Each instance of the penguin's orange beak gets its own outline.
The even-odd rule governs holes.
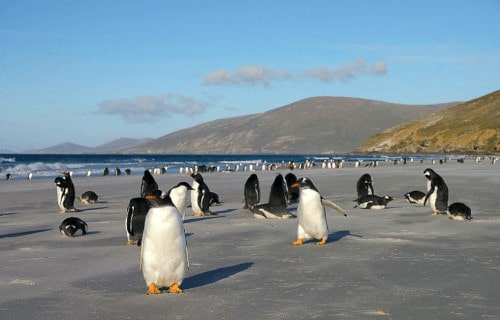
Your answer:
[[[156,197],[152,195],[149,195],[147,196],[146,197],[147,200],[152,200],[156,198]]]
[[[297,182],[295,183],[293,183],[290,187],[296,188],[294,187],[299,187],[299,183]]]

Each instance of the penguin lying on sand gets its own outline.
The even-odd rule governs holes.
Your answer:
[[[281,174],[277,174],[271,186],[268,203],[254,205],[253,207],[248,208],[254,215],[254,217],[262,219],[284,219],[293,218],[297,217],[289,211],[287,207],[288,206],[286,182]]]
[[[298,179],[298,182],[292,185],[294,187],[299,187],[299,204],[297,209],[299,221],[298,220],[297,236],[297,240],[291,243],[293,245],[302,245],[304,240],[314,239],[319,240],[316,244],[321,245],[326,243],[328,236],[328,228],[326,216],[325,205],[327,205],[333,208],[343,215],[347,216],[346,212],[333,202],[322,197],[318,190],[310,179],[306,177]]]
[[[458,203],[454,203],[449,206],[447,211],[446,212],[450,219],[456,220],[459,221],[471,221],[473,217],[471,215],[471,210],[468,206],[463,203],[457,202]]]
[[[86,191],[79,197],[78,198],[81,202],[83,204],[95,204],[99,199],[98,195],[95,192],[91,191]]]
[[[408,203],[416,204],[420,204],[423,205],[424,203],[425,195],[427,195],[423,192],[416,190],[408,192],[404,196],[405,198]]]
[[[80,235],[82,236],[87,234],[88,230],[88,226],[87,225],[84,221],[79,218],[75,217],[70,217],[63,220],[59,227],[59,229],[62,235],[70,237],[74,237]]]
[[[180,213],[172,202],[169,196],[162,198],[150,197],[151,207],[146,216],[142,242],[140,264],[146,284],[148,288],[147,294],[156,294],[160,293],[160,288],[164,287],[168,287],[168,292],[175,293],[179,293],[183,292],[180,287],[188,269],[188,259],[187,246],[184,228]]]
[[[364,209],[382,209],[386,208],[386,207],[389,202],[398,199],[395,197],[389,196],[387,195],[383,196],[371,195],[367,195],[361,197],[354,201],[358,202],[356,203],[358,204],[354,206],[354,208],[358,207]]]
[[[448,206],[448,189],[444,179],[433,170],[428,167],[424,172],[424,176],[428,179],[427,186],[428,191],[424,199],[424,207],[428,201],[433,211],[430,215],[440,215],[447,210]]]

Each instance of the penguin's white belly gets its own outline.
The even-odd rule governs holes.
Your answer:
[[[142,243],[142,267],[145,280],[148,286],[153,283],[159,287],[168,287],[175,283],[181,284],[187,271],[187,256],[186,243],[183,224],[179,212],[174,207],[168,208],[154,208],[149,211],[146,219]]]
[[[298,209],[299,226],[301,226],[305,233],[310,237],[315,239],[319,239],[324,238],[328,236],[328,228],[324,208],[321,202],[319,194],[314,191],[310,192],[305,191],[301,194]]]
[[[202,211],[198,203],[198,193],[199,193],[198,189],[199,185],[197,182],[193,182],[192,187],[194,190],[191,191],[191,206],[194,213],[201,213]]]
[[[185,217],[186,200],[187,192],[183,190],[174,190],[170,195],[171,199],[173,203],[179,211],[181,213],[182,217]]]
[[[438,188],[436,187],[435,186],[434,192],[429,196],[429,200],[431,208],[436,211],[437,211],[436,206],[437,196],[438,192]]]
[[[58,187],[56,187],[57,191],[57,199],[58,205],[61,211],[64,211],[65,209],[63,204],[66,196],[64,195],[63,194],[63,189]]]

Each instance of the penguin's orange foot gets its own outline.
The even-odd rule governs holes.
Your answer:
[[[180,288],[178,283],[174,283],[171,287],[170,285],[168,292],[171,293],[183,293],[183,290]]]
[[[203,216],[203,213],[199,212],[195,212],[194,215],[195,217],[199,217]]]
[[[295,245],[301,245],[303,244],[303,240],[302,238],[298,238],[298,239],[290,244]]]
[[[61,210],[60,209],[59,213],[63,214],[67,212],[65,210]]]
[[[327,239],[328,238],[320,238],[322,239],[315,244],[318,245],[324,245],[326,243]]]
[[[441,212],[437,211],[435,211],[429,214],[432,216],[434,216],[441,215]]]
[[[131,245],[135,244],[135,242],[130,240],[126,242],[125,245],[128,245],[126,246]]]
[[[157,286],[153,283],[149,286],[147,293],[147,295],[154,294],[159,294],[160,292],[160,291]]]

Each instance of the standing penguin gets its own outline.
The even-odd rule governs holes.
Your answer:
[[[57,202],[60,209],[59,213],[63,213],[71,211],[75,212],[80,211],[74,207],[75,193],[75,188],[73,183],[69,172],[62,172],[64,177],[59,177],[55,178],[54,183],[56,184],[57,198]]]
[[[193,190],[193,188],[186,182],[181,182],[169,189],[168,193],[167,191],[167,196],[169,196],[175,206],[181,214],[183,221],[185,218],[186,213],[185,212],[187,203],[187,192]]]
[[[288,203],[294,203],[298,201],[299,195],[299,188],[297,187],[291,187],[297,182],[297,178],[294,173],[289,173],[285,175],[285,180],[287,185],[288,191],[288,195],[287,200],[288,198]]]
[[[261,195],[258,176],[254,173],[249,176],[245,183],[244,188],[244,208],[247,209],[251,208],[256,205],[260,202],[260,193]]]
[[[433,170],[428,167],[424,172],[424,176],[428,179],[427,186],[428,191],[424,199],[424,206],[429,202],[431,207],[434,211],[430,215],[439,215],[443,212],[447,210],[448,206],[448,189],[446,184],[442,177]]]
[[[80,235],[82,236],[87,234],[88,230],[88,226],[87,225],[84,221],[79,218],[75,217],[70,217],[63,220],[59,227],[59,229],[62,235],[70,237],[74,237]]]
[[[149,195],[153,195],[158,189],[158,185],[154,178],[149,170],[145,170],[142,178],[140,192],[140,196],[144,198]]]
[[[198,217],[206,215],[214,215],[209,209],[210,203],[210,191],[203,178],[201,174],[197,173],[187,174],[193,178],[191,197],[191,205],[194,212],[194,216]]]
[[[151,206],[148,212],[145,224],[141,249],[141,257],[140,261],[143,274],[148,289],[147,294],[159,294],[161,287],[169,287],[168,292],[175,293],[182,293],[180,286],[188,270],[188,261],[187,246],[184,228],[181,215],[168,196],[162,198],[150,196]]]
[[[327,205],[335,209],[344,216],[347,216],[344,210],[334,203],[323,198],[311,180],[307,177],[303,177],[298,180],[299,181],[292,186],[299,187],[299,204],[297,209],[299,221],[297,231],[297,240],[291,243],[293,245],[302,245],[304,240],[308,240],[313,238],[319,240],[318,245],[322,245],[326,243],[328,236],[328,227],[324,205]]]
[[[141,244],[146,217],[146,216],[151,206],[150,200],[140,197],[130,199],[127,209],[127,216],[125,222],[125,226],[127,238],[125,245],[137,244],[139,247]]]
[[[358,179],[357,184],[357,194],[358,198],[360,198],[367,195],[373,195],[374,193],[372,177],[368,174],[364,174]]]

